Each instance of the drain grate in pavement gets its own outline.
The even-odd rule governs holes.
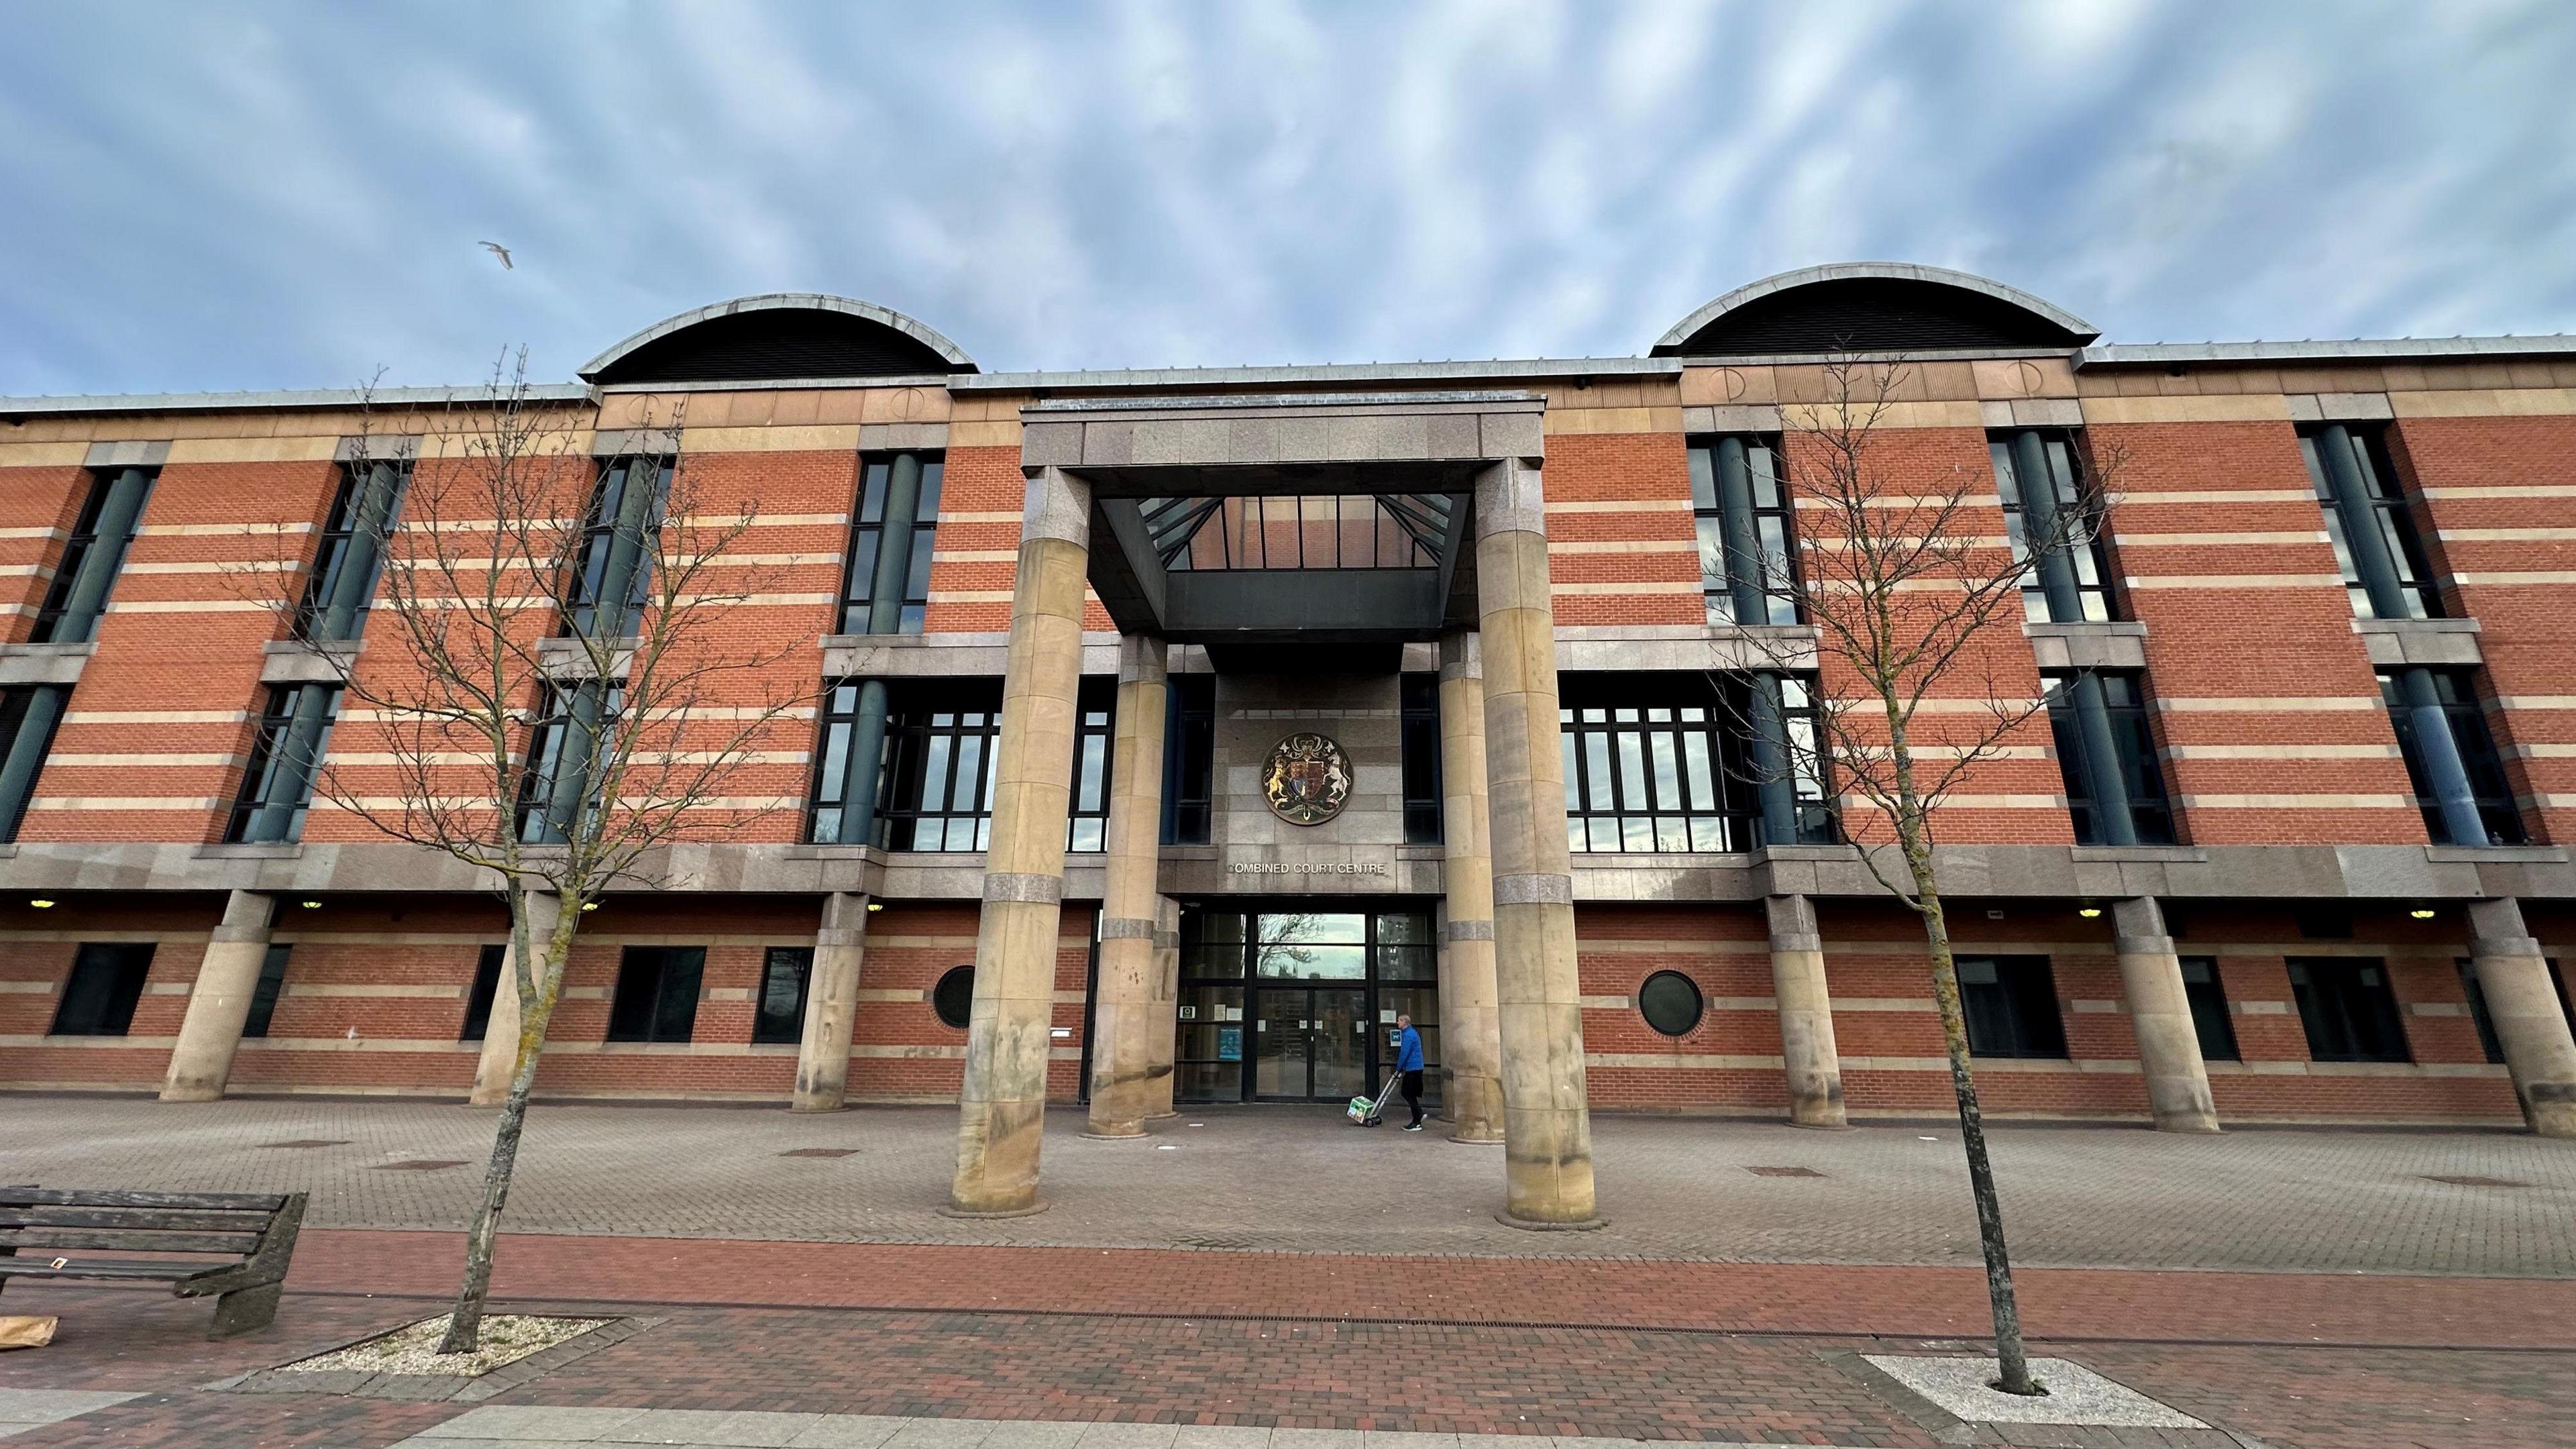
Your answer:
[[[2426,1180],[2451,1185],[2468,1187],[2513,1188],[2528,1186],[2525,1182],[2479,1175],[2453,1175],[2431,1174],[2424,1176]]]
[[[377,1165],[376,1170],[401,1171],[429,1171],[442,1170],[466,1165],[465,1160],[432,1160],[424,1159],[396,1161]]]
[[[314,1149],[340,1145],[348,1145],[348,1139],[308,1139],[285,1140],[260,1144],[261,1149]]]
[[[809,1147],[783,1151],[777,1155],[789,1158],[836,1159],[858,1154],[859,1149],[849,1148]]]
[[[1826,1175],[1815,1169],[1802,1166],[1750,1166],[1747,1170],[1757,1176],[1788,1178],[1821,1178]]]

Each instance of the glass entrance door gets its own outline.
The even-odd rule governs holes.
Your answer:
[[[1176,1097],[1192,1101],[1341,1101],[1373,1092],[1393,1074],[1393,1020],[1409,1013],[1423,1036],[1430,1098],[1439,1098],[1439,1013],[1428,910],[1323,911],[1282,909],[1185,909],[1183,919],[1175,1072]]]

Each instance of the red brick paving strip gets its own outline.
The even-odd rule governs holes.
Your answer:
[[[989,1311],[1345,1319],[1375,1322],[1528,1324],[1927,1337],[1976,1336],[1988,1325],[1982,1273],[1972,1268],[1404,1257],[507,1235],[497,1255],[495,1292],[521,1298]],[[2576,1281],[2066,1269],[2018,1272],[2026,1323],[2037,1337],[2576,1349]],[[461,1248],[457,1234],[309,1229],[298,1246],[292,1288],[438,1295],[453,1290]]]

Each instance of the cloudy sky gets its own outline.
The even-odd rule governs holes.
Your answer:
[[[2576,3],[1673,3],[816,5],[529,3],[374,6],[0,2],[0,394],[345,386],[384,366],[389,384],[473,381],[504,344],[527,344],[537,376],[563,379],[597,350],[670,313],[741,293],[812,289],[878,300],[945,331],[988,369],[1635,354],[1700,302],[1763,274],[1833,259],[1909,259],[1978,271],[2036,291],[2128,341],[2576,330]]]

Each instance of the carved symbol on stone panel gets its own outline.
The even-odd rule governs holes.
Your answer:
[[[2023,361],[2017,364],[2018,379],[2024,396],[2037,396],[2045,382],[2044,374],[2034,363]]]
[[[1350,792],[1351,768],[1347,755],[1335,741],[1316,733],[1298,733],[1281,740],[1270,755],[1263,774],[1263,788],[1268,804],[1281,819],[1302,826],[1320,825],[1338,816]]]
[[[1719,372],[1725,398],[1730,404],[1742,399],[1747,389],[1747,381],[1743,372],[1734,368],[1721,368]]]
[[[926,395],[920,388],[905,388],[897,391],[891,400],[891,411],[898,420],[909,421],[919,418],[929,405]]]

